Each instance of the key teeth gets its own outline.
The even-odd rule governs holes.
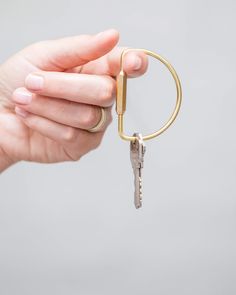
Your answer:
[[[142,188],[142,180],[140,176],[139,179],[139,191],[140,201],[142,201],[142,195],[143,197]]]

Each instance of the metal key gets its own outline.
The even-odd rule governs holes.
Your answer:
[[[146,147],[142,138],[142,135],[139,133],[134,133],[135,140],[130,142],[130,158],[134,174],[134,184],[135,188],[134,195],[134,202],[136,209],[140,208],[142,205],[142,171],[144,160],[144,156],[146,149]]]

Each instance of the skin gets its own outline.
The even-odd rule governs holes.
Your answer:
[[[120,55],[124,48],[116,47],[120,36],[116,30],[108,30],[95,35],[83,35],[54,40],[38,42],[24,49],[13,56],[0,66],[0,172],[13,164],[23,160],[45,163],[52,163],[66,161],[77,161],[84,155],[99,146],[107,127],[111,122],[111,109],[114,102],[116,90],[115,78],[119,71]],[[143,75],[147,68],[147,58],[140,52],[128,52],[124,64],[124,69],[130,78]],[[105,108],[109,118],[101,131],[94,133],[87,131],[98,123],[101,117],[100,106]]]

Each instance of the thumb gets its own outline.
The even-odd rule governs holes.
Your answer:
[[[43,70],[58,71],[63,71],[86,63],[101,57],[113,49],[117,43],[119,39],[119,34],[115,29],[111,29],[99,33],[95,35],[82,35],[76,36],[55,40],[44,41],[36,43],[24,49],[22,53],[29,60],[37,67]]]

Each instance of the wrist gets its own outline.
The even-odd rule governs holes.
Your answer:
[[[16,161],[12,160],[4,151],[0,146],[0,174],[6,169],[8,168],[12,165],[16,163]]]

